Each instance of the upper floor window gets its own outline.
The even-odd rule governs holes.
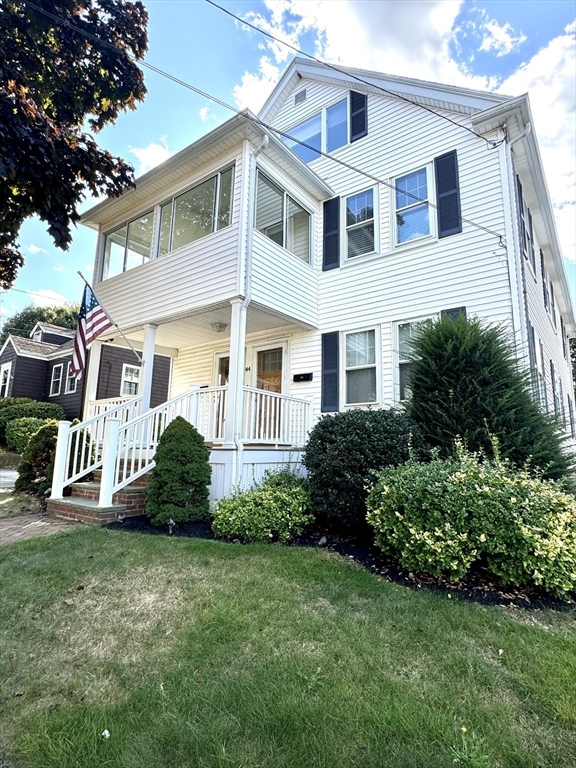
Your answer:
[[[533,229],[532,216],[524,198],[522,185],[518,176],[516,175],[518,216],[520,235],[520,248],[524,256],[528,259],[534,273],[536,273],[536,261]]]
[[[33,334],[32,338],[34,341],[41,342],[42,340],[42,332],[40,329]]]
[[[310,232],[311,218],[310,213],[306,210],[289,195],[258,170],[256,197],[255,227],[260,232],[305,262],[310,263],[310,247],[311,241]]]
[[[319,158],[321,152],[331,152],[366,135],[367,131],[367,95],[351,91],[347,97],[315,114],[311,117],[287,130],[290,138],[284,136],[283,141],[306,163]]]
[[[148,212],[111,232],[105,237],[104,256],[102,279],[112,277],[149,261],[152,251],[153,221],[154,217],[153,210]]]
[[[160,216],[159,257],[166,254],[216,231],[228,226],[231,222],[232,208],[233,168],[228,168],[185,192],[162,206]]]
[[[346,404],[355,404],[372,403],[377,401],[377,379],[375,333],[374,329],[345,334],[346,384]]]
[[[374,200],[374,190],[370,189],[345,198],[346,212],[346,247],[347,259],[375,251]]]
[[[397,243],[402,243],[431,234],[428,199],[428,175],[427,168],[423,168],[398,178],[395,181],[396,237]]]

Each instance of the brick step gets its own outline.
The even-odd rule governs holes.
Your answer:
[[[144,487],[135,485],[130,485],[113,494],[112,501],[112,505],[120,505],[125,508],[125,512],[126,516],[140,515],[145,513],[145,500]],[[73,483],[71,486],[71,500],[89,501],[98,502],[100,490],[100,484],[93,482],[89,483]]]
[[[47,512],[61,518],[73,520],[96,525],[105,525],[123,516],[134,516],[143,513],[131,511],[121,504],[113,504],[112,506],[99,508],[97,505],[97,501],[89,499],[68,497],[68,498],[47,501]]]
[[[150,473],[141,476],[132,481],[130,485],[140,487],[145,487],[149,481]],[[101,470],[99,469],[93,471],[93,483],[99,484],[101,480]]]

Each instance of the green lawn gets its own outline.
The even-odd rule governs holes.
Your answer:
[[[328,551],[258,545],[245,546],[81,528],[74,532],[0,548],[0,766],[38,768],[442,768],[458,765],[481,767],[572,768],[576,763],[576,625],[574,613],[486,607],[388,583]]]

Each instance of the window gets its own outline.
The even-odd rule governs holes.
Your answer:
[[[8,397],[10,386],[11,362],[3,364],[0,368],[0,397],[3,398]]]
[[[399,401],[403,402],[409,399],[411,395],[411,376],[413,368],[414,360],[412,356],[411,342],[423,324],[436,319],[436,315],[428,318],[423,318],[419,320],[401,323],[397,324],[398,341],[398,371],[399,393]]]
[[[67,365],[67,372],[65,386],[65,394],[68,394],[76,392],[76,388],[77,382],[75,377],[71,375],[71,367],[72,363],[70,360]]]
[[[152,251],[153,211],[149,211],[137,219],[133,220],[105,236],[103,272],[102,270],[102,280],[112,277],[149,261]]]
[[[543,411],[548,412],[548,396],[546,378],[546,360],[542,340],[539,340],[539,347],[540,354],[539,359],[539,369],[538,373],[539,389],[539,404]]]
[[[535,275],[536,271],[536,263],[534,242],[532,216],[524,198],[522,185],[518,176],[516,176],[517,188],[517,199],[518,213],[519,229],[520,249],[526,259],[528,258]]]
[[[573,438],[576,438],[576,424],[574,414],[574,407],[572,399],[569,394],[567,398],[568,400],[569,420],[569,424],[570,432]]]
[[[345,199],[346,209],[346,249],[347,257],[351,258],[375,251],[374,206],[374,190],[370,189]]]
[[[134,396],[138,395],[140,372],[140,367],[124,364],[122,372],[121,387],[120,396]]]
[[[351,91],[347,97],[323,110],[302,122],[288,129],[287,133],[290,137],[283,137],[284,143],[306,163],[313,161],[320,157],[322,152],[331,152],[347,144],[355,141],[367,135],[368,131],[367,95]],[[304,99],[297,100],[301,92],[295,96],[295,103],[301,103]],[[309,146],[303,146],[300,142]]]
[[[163,205],[160,210],[159,256],[165,255],[207,235],[225,228],[231,223],[233,184],[233,168],[231,167],[202,182],[189,190]]]
[[[423,168],[398,178],[395,182],[396,237],[397,243],[402,243],[431,234],[428,201],[428,188],[427,169]]]
[[[346,334],[345,349],[346,368],[345,372],[346,384],[346,404],[359,404],[377,402],[376,350],[375,345],[375,329],[364,331]]]
[[[33,334],[32,338],[34,341],[41,342],[42,340],[42,332],[40,329]]]
[[[61,364],[53,366],[52,373],[50,391],[50,396],[56,396],[60,394],[61,385],[63,372],[63,365]]]
[[[283,190],[259,171],[257,182],[255,224],[256,229],[306,263],[310,263],[310,225],[311,215]]]

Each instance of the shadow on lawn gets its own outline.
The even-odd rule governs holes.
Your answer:
[[[427,575],[408,572],[386,558],[379,549],[372,544],[366,531],[356,538],[351,536],[345,537],[312,530],[284,546],[293,547],[307,547],[327,549],[358,563],[376,575],[389,581],[415,589],[425,588],[434,592],[478,603],[513,608],[536,610],[545,608],[562,611],[576,610],[576,604],[552,598],[536,588],[504,586],[484,568],[478,567],[472,570],[466,579],[458,582],[452,582]],[[209,522],[178,524],[169,535],[167,528],[153,526],[146,516],[128,517],[122,522],[113,522],[106,527],[110,530],[120,530],[155,535],[216,540]],[[233,542],[220,540],[233,545],[241,545],[237,540]]]

